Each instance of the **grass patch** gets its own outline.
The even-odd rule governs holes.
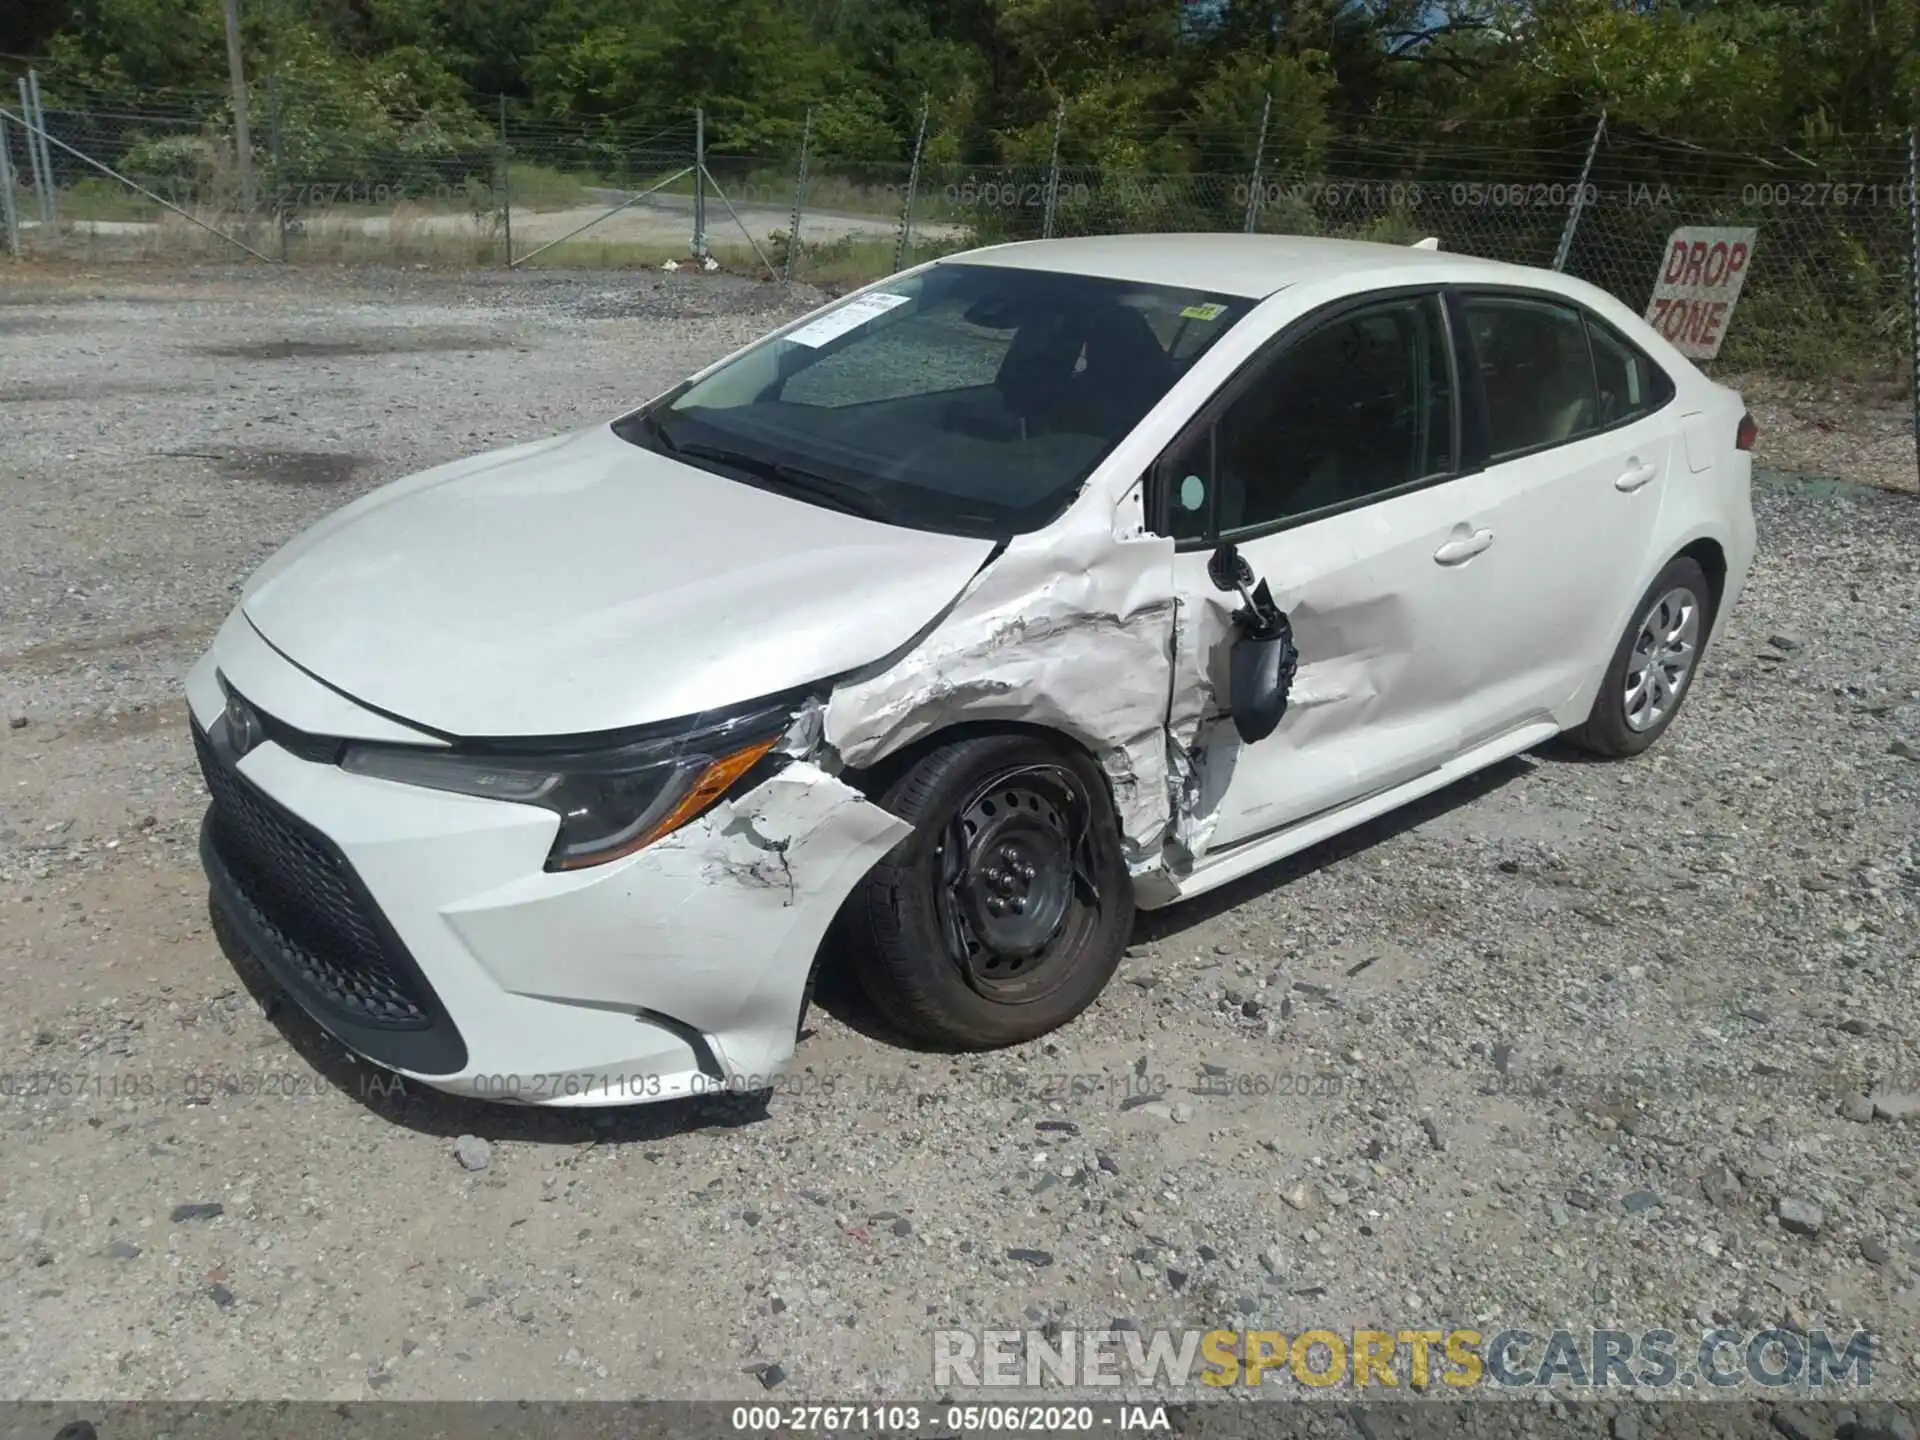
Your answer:
[[[88,176],[60,189],[57,199],[58,213],[62,220],[89,221],[154,221],[166,212],[164,207],[128,188],[103,176]],[[23,216],[29,213],[32,193],[30,189],[20,192],[26,202],[18,207]]]
[[[547,166],[513,161],[509,170],[509,196],[513,207],[538,211],[567,209],[602,204],[601,197],[594,193],[595,189],[622,189],[619,182],[596,176],[585,176]]]
[[[845,236],[828,242],[802,242],[792,264],[793,279],[821,287],[844,288],[865,284],[895,272],[896,242],[890,237],[867,237]],[[975,243],[970,235],[957,238],[917,241],[910,246],[899,268],[903,269],[968,248]],[[787,237],[783,231],[774,235],[768,254],[776,269],[785,267],[787,259]]]
[[[904,203],[906,173],[903,166],[899,175],[869,180],[815,171],[809,175],[804,211],[897,219]],[[726,213],[719,194],[736,204],[790,211],[795,197],[795,172],[790,168],[759,168],[741,172],[722,169],[715,174],[718,190],[710,183],[707,188],[710,213]],[[935,200],[924,177],[915,204],[916,219],[945,219],[934,215]],[[687,174],[665,187],[661,193],[682,197],[692,197],[695,177]]]

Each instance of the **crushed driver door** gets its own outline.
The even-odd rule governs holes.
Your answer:
[[[1248,841],[1416,778],[1451,759],[1462,745],[1463,653],[1476,642],[1475,607],[1494,543],[1483,476],[1461,474],[1459,384],[1439,294],[1411,291],[1347,302],[1303,319],[1239,374],[1168,450],[1155,471],[1160,521],[1176,541],[1175,584],[1179,613],[1170,731],[1191,762],[1183,841],[1194,855]],[[1230,671],[1241,593],[1222,584],[1221,548],[1228,544],[1289,618],[1298,660],[1285,712],[1271,735],[1247,744],[1233,722]]]

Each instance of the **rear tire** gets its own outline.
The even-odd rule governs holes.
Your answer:
[[[1619,640],[1587,720],[1566,735],[1572,743],[1592,753],[1613,759],[1641,754],[1662,736],[1675,718],[1691,687],[1714,619],[1714,593],[1700,564],[1685,556],[1673,559],[1657,576],[1635,608],[1634,617]]]
[[[898,1030],[923,1041],[966,1049],[989,1049],[1027,1041],[1056,1029],[1081,1013],[1109,983],[1131,932],[1135,904],[1105,775],[1084,755],[1031,735],[996,734],[971,737],[940,747],[916,761],[875,800],[916,827],[864,880],[847,910],[854,971],[870,1000]]]

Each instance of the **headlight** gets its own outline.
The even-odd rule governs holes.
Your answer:
[[[548,870],[575,869],[604,863],[632,853],[693,820],[720,799],[773,748],[795,717],[793,704],[763,702],[751,709],[708,716],[672,728],[654,727],[608,745],[583,746],[582,742],[470,743],[443,752],[379,744],[350,744],[340,763],[349,772],[412,785],[546,808],[560,815],[560,827],[547,863]]]

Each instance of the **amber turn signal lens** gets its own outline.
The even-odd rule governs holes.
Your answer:
[[[712,762],[682,797],[661,820],[616,849],[597,852],[552,864],[554,869],[579,869],[604,864],[634,853],[691,821],[715,802],[743,775],[772,749],[779,737],[771,737]]]

